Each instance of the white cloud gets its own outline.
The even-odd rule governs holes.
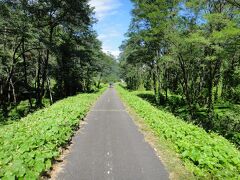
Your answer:
[[[115,14],[119,11],[117,11],[120,6],[122,5],[119,0],[90,0],[90,5],[93,7],[95,7],[96,16],[99,21],[106,17],[106,16],[110,16]]]
[[[122,32],[119,30],[123,27],[121,27],[121,23],[114,22],[114,15],[116,15],[120,13],[122,13],[118,11],[120,10],[122,5],[121,0],[90,0],[90,5],[95,8],[95,14],[101,25],[99,30],[99,34],[98,39],[103,42],[102,47],[104,53],[111,54],[116,58],[119,56],[120,52],[116,46],[116,41],[122,36]],[[105,18],[111,16],[112,16],[110,22],[109,19],[105,19]]]
[[[102,52],[106,52],[105,53],[113,55],[115,58],[119,58],[118,57],[120,54],[120,50],[116,49],[109,45],[103,44],[102,50],[104,51]]]
[[[113,50],[103,49],[103,53],[104,51],[105,53],[113,55],[116,59],[117,57],[118,59],[120,52],[119,50]]]
[[[122,35],[123,34],[119,31],[119,27],[121,26],[112,26],[108,27],[104,27],[102,30],[101,28],[101,32],[98,37],[99,40],[102,41],[102,48],[105,53],[109,53],[113,55],[113,56],[117,58],[119,56],[120,52],[116,46],[116,40],[118,40]]]
[[[102,41],[106,41],[112,38],[121,36],[122,34],[118,31],[115,29],[104,29],[104,33],[100,34],[98,37],[99,40]]]

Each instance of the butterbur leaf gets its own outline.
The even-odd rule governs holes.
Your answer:
[[[48,159],[45,163],[46,165],[46,169],[45,167],[46,170],[50,169],[52,164],[51,162],[52,161]]]
[[[12,162],[12,157],[8,157],[2,160],[3,165],[4,164],[8,164],[11,160]]]
[[[0,180],[1,178],[4,174],[4,171],[1,167],[0,170]]]
[[[15,175],[11,175],[5,174],[4,177],[1,178],[1,180],[15,180]]]
[[[239,165],[240,168],[240,164],[237,163],[239,163],[239,159],[237,157],[233,157],[235,158],[232,158],[233,163],[237,165]]]
[[[13,162],[12,167],[13,170],[15,175],[18,177],[20,177],[24,176],[24,175],[26,171],[26,170],[22,161],[21,160],[17,160]]]
[[[180,119],[167,112],[166,112],[161,109],[157,109],[147,102],[137,96],[139,92],[129,92],[118,85],[117,89],[122,97],[138,114],[149,127],[151,127],[155,135],[161,138],[165,138],[176,148],[176,152],[180,154],[181,159],[186,163],[186,167],[188,167],[195,175],[201,179],[239,179],[240,169],[240,154],[238,150],[230,143],[224,138],[216,134],[208,133],[201,128],[187,123]]]
[[[0,179],[5,180],[15,180],[15,176],[13,172],[11,171],[7,171],[3,174],[5,175]]]
[[[77,96],[68,98],[58,102],[48,108],[33,113],[17,122],[5,126],[1,126],[0,135],[0,179],[21,179],[28,180],[39,179],[39,175],[44,171],[51,168],[51,158],[59,156],[59,147],[69,139],[74,132],[71,128],[76,126],[80,123],[77,117],[80,113],[83,117],[87,113],[91,105],[103,91],[104,89],[97,93],[93,93],[89,95],[85,94],[81,94]]]
[[[32,180],[37,179],[38,175],[38,173],[31,171],[27,171],[25,176],[24,179],[27,180]]]
[[[34,166],[34,168],[36,171],[37,172],[41,173],[44,169],[45,171],[45,166],[43,162],[39,161],[37,161]]]

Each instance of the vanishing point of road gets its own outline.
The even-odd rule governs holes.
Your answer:
[[[167,180],[169,176],[163,165],[150,145],[144,140],[144,136],[139,132],[137,127],[127,112],[126,112],[124,107],[114,88],[109,88],[99,99],[86,118],[86,123],[87,123],[73,139],[73,145],[68,155],[64,159],[64,164],[61,171],[57,175],[56,179],[65,180]]]

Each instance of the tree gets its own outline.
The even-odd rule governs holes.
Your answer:
[[[176,93],[183,97],[188,108],[188,112],[192,121],[201,125],[208,130],[213,129],[216,117],[214,107],[217,101],[221,98],[233,99],[237,100],[239,85],[238,77],[239,65],[239,24],[239,10],[237,1],[227,1],[223,0],[215,1],[198,1],[194,0],[184,1],[179,0],[174,1],[158,0],[151,1],[147,0],[133,0],[134,5],[132,23],[127,34],[127,40],[123,42],[121,57],[122,61],[122,76],[127,83],[127,87],[131,89],[138,89],[141,84],[147,84],[149,89],[153,89],[157,104],[162,105],[168,103],[168,94]],[[204,111],[207,117],[203,119],[199,120],[199,111]]]
[[[87,0],[80,1],[66,0],[48,0],[32,1],[22,0],[18,1],[10,0],[1,0],[0,3],[0,90],[0,105],[5,117],[7,117],[10,110],[18,105],[23,100],[28,99],[30,111],[43,106],[43,98],[49,98],[52,103],[57,100],[81,92],[92,91],[94,88],[95,80],[99,73],[99,62],[101,61],[106,64],[107,60],[105,56],[102,56],[101,44],[97,38],[96,33],[91,26],[96,22],[93,16],[93,8],[90,7]],[[106,65],[101,67],[105,71],[110,68]]]

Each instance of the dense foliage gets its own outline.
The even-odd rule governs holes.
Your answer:
[[[148,124],[154,132],[157,137],[162,137],[172,143],[176,151],[189,169],[198,177],[204,178],[225,179],[238,179],[240,172],[240,152],[230,143],[222,137],[216,134],[212,133],[208,133],[203,129],[191,124],[189,124],[167,112],[159,109],[153,106],[148,102],[136,96],[142,92],[140,91],[129,92],[118,85],[117,89],[123,99],[144,121],[144,123]]]
[[[134,5],[132,22],[127,34],[127,38],[121,47],[122,51],[121,59],[122,73],[122,78],[126,81],[128,89],[139,89],[144,88],[148,90],[153,90],[157,104],[162,105],[168,105],[170,96],[172,94],[183,99],[182,107],[187,111],[188,115],[187,119],[203,127],[207,130],[214,130],[222,134],[229,139],[235,139],[236,144],[240,142],[240,124],[239,119],[237,119],[229,113],[229,116],[222,116],[223,112],[219,109],[230,109],[240,102],[240,43],[240,17],[239,2],[230,0],[176,0],[172,1],[164,0],[132,0]],[[231,124],[230,129],[225,125],[228,121]],[[232,130],[234,133],[224,133]]]
[[[239,129],[240,123],[240,105],[234,104],[228,101],[218,101],[215,105],[214,107],[217,119],[214,121],[214,125],[211,131],[213,131],[222,135],[232,142],[239,148],[240,146],[240,133]],[[182,97],[182,96],[171,93],[168,94],[168,103],[166,104],[159,104],[157,103],[153,92],[151,91],[140,91],[142,92],[137,95],[140,97],[145,100],[150,102],[153,105],[161,109],[167,110],[168,111],[172,113],[176,116],[198,125],[198,121],[201,120],[203,121],[206,116],[205,111],[199,111],[197,115],[198,115],[198,119],[194,121],[193,120],[188,118],[189,115],[187,110],[187,106]]]
[[[6,125],[0,126],[0,179],[37,179],[40,174],[50,169],[53,159],[60,155],[60,151],[59,147],[65,145],[72,135],[79,122],[87,113],[91,105],[102,92],[105,89],[102,89],[96,93],[88,94],[82,94],[62,100],[47,108],[38,111],[16,122]]]
[[[51,103],[57,100],[69,96],[74,95],[78,92],[88,92],[92,90],[95,84],[98,88],[103,75],[108,75],[116,64],[114,58],[102,52],[100,43],[95,32],[92,27],[95,20],[93,17],[93,8],[89,7],[88,0],[75,1],[71,0],[21,0],[17,1],[13,0],[0,0],[0,117],[2,113],[5,119],[9,116],[9,112],[19,104],[23,100],[28,100],[29,106],[29,111],[43,106],[43,98],[49,98]]]

